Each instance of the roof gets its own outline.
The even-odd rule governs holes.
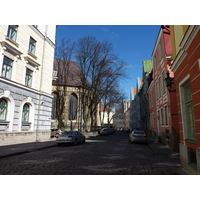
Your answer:
[[[142,63],[143,63],[143,67],[144,73],[146,72],[150,72],[152,69],[153,68],[153,64],[152,60],[143,60]]]
[[[53,70],[56,71],[57,71],[57,79],[55,80],[53,80],[53,84],[56,85],[58,85],[75,86],[77,87],[82,85],[81,78],[81,74],[82,76],[81,70],[77,63],[72,61],[64,60],[54,59],[54,65]]]

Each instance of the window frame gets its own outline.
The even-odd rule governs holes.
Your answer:
[[[0,111],[2,108],[5,109],[4,114],[2,111],[4,118],[5,119],[2,118],[1,120],[1,111],[0,114],[0,121],[6,121],[7,117],[8,104],[7,100],[6,100],[3,98],[1,98],[0,101]],[[5,106],[1,104],[3,101],[7,104]]]
[[[28,52],[33,55],[35,55],[36,45],[36,40],[31,37],[30,36],[29,45]]]
[[[33,70],[30,69],[26,67],[25,81],[25,85],[28,87],[32,87],[33,75]],[[28,72],[32,73],[30,74],[26,73]],[[31,79],[28,78],[32,77],[31,78]]]
[[[23,106],[22,113],[22,122],[26,122],[24,123],[29,122],[30,110],[30,105],[27,103],[26,102]],[[27,108],[29,109],[25,109],[25,106],[29,107]],[[27,121],[26,119],[27,117]]]
[[[73,92],[70,96],[69,101],[69,113],[68,117],[69,115],[69,120],[76,120],[77,118],[78,104],[78,98],[76,94],[74,93]]]
[[[6,56],[4,56],[2,67],[1,76],[5,78],[10,79],[12,78],[13,62],[15,62],[13,60]],[[4,62],[7,60],[11,61],[11,64],[9,63]],[[10,67],[10,71],[12,71],[8,73],[8,67]],[[5,69],[5,74],[4,72]]]
[[[192,95],[190,79],[187,79],[181,86],[181,94],[182,110],[183,124],[185,140],[197,141],[196,140],[196,133],[195,122],[194,113],[193,104]],[[190,86],[189,87],[189,88],[186,87]]]
[[[8,27],[7,36],[9,39],[15,42],[16,42],[17,36],[18,26],[16,25],[9,25]],[[14,38],[12,35],[14,32]]]

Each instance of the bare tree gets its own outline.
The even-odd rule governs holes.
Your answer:
[[[107,41],[101,42],[97,41],[95,37],[89,36],[88,37],[84,37],[78,40],[77,45],[76,60],[82,71],[82,78],[81,76],[82,84],[82,111],[84,114],[85,125],[89,124],[91,128],[96,125],[97,109],[99,104],[104,96],[111,92],[116,83],[121,78],[126,78],[125,69],[126,63],[118,58],[118,56],[113,53],[113,49],[112,44]]]
[[[55,114],[55,118],[57,119],[58,123],[58,128],[62,128],[64,126],[63,121],[64,116],[65,112],[66,95],[68,86],[69,79],[73,79],[73,78],[70,74],[70,69],[69,67],[71,63],[71,61],[70,61],[73,57],[73,55],[75,47],[75,43],[73,43],[69,40],[66,40],[64,37],[61,41],[60,45],[56,46],[55,56],[54,63],[54,69],[53,88],[53,93],[55,97],[56,102],[54,107],[53,110]]]

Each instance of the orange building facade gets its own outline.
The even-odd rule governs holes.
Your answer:
[[[177,103],[176,103],[178,118],[178,128],[180,131],[180,152],[181,164],[182,168],[186,170],[190,174],[200,174],[200,83],[200,26],[193,25],[189,26],[170,26],[171,34],[171,38],[173,49],[173,63],[171,67],[171,71],[174,75],[174,78],[171,73],[169,77],[172,77],[175,84],[172,85],[176,92],[174,92]],[[171,104],[175,107],[174,103]]]

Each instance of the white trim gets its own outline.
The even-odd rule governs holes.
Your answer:
[[[6,121],[9,121],[10,122],[9,125],[8,131],[12,131],[13,127],[14,112],[15,104],[14,99],[11,95],[9,90],[4,90],[3,93],[0,93],[0,99],[3,98],[5,98],[7,100],[8,104],[8,108],[7,112]]]
[[[180,46],[181,49],[186,50],[187,50],[191,43],[194,39],[194,38],[197,34],[200,29],[200,25],[190,25],[188,28],[188,29],[183,38],[179,46]]]
[[[187,55],[187,51],[186,53],[185,51],[180,49],[177,55],[176,56],[174,61],[173,62],[172,67],[171,65],[171,69],[173,72],[177,72],[176,71]]]
[[[18,127],[18,131],[21,131],[22,121],[22,116],[23,108],[24,104],[28,103],[30,106],[29,121],[31,123],[31,127],[30,127],[29,131],[33,131],[34,125],[35,108],[35,106],[33,102],[32,103],[32,98],[30,97],[28,97],[22,101],[19,109],[19,116],[18,121],[19,119]]]
[[[7,79],[0,77],[0,82],[4,82],[5,83],[19,88],[27,91],[35,93],[39,95],[42,95],[52,98],[54,97],[52,95],[47,93],[41,92],[32,88],[27,87],[21,84],[19,84],[8,79]]]
[[[184,101],[183,94],[181,88],[184,83],[189,79],[190,79],[190,74],[188,74],[184,79],[183,77],[182,81],[180,81],[179,85],[179,89],[180,93],[179,91],[180,98],[180,102],[181,114],[182,122],[181,120],[182,126],[183,132],[182,130],[183,134],[183,138],[184,144],[185,146],[185,131],[186,133],[184,124],[185,122],[185,118],[184,114],[185,112],[183,110],[183,106],[184,102],[182,101]]]
[[[200,70],[200,59],[198,59],[199,67],[199,72]]]

